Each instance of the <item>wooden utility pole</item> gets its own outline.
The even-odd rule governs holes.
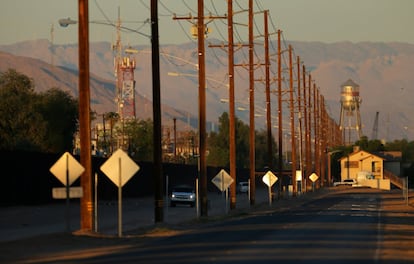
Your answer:
[[[302,72],[303,92],[303,97],[304,105],[303,103],[304,111],[304,126],[305,136],[304,141],[305,149],[304,153],[305,155],[305,159],[303,177],[304,191],[307,192],[308,186],[307,176],[310,170],[309,164],[308,163],[309,159],[308,152],[308,136],[309,132],[308,121],[308,102],[307,97],[306,76],[306,68],[304,64],[302,67]]]
[[[234,49],[233,26],[233,0],[227,0],[227,16],[228,38],[227,50],[228,54],[228,67],[229,89],[229,152],[230,174],[234,182],[230,186],[230,209],[236,209],[236,183],[237,179],[236,172],[236,144],[235,111],[235,102],[234,67]],[[210,47],[224,47],[220,46],[210,45]]]
[[[273,170],[273,143],[272,136],[271,113],[271,109],[270,86],[270,66],[269,43],[268,20],[268,12],[266,9],[264,12],[264,33],[265,31],[264,39],[265,61],[265,82],[266,104],[266,108],[267,142],[268,164],[269,170]],[[279,179],[281,182],[281,178],[279,175]]]
[[[80,151],[80,163],[85,169],[81,176],[81,184],[83,192],[83,196],[80,200],[80,229],[86,231],[92,231],[93,216],[92,191],[92,178],[91,141],[90,106],[90,96],[89,79],[90,75],[89,66],[89,25],[88,4],[88,0],[78,0],[78,12],[79,18],[78,29],[79,55],[79,121]]]
[[[307,112],[308,116],[307,119],[307,127],[306,134],[307,132],[306,143],[307,147],[306,148],[307,171],[306,178],[308,188],[310,188],[312,183],[309,179],[309,177],[313,171],[312,160],[312,155],[311,157],[312,152],[311,139],[311,133],[312,129],[311,124],[311,115],[312,111],[311,94],[311,86],[312,78],[310,73],[309,72],[308,79],[308,83],[307,90],[308,94],[307,105],[308,110]]]
[[[174,135],[173,133],[174,139],[174,162],[177,162],[177,153],[176,149],[177,143],[177,131],[176,120],[178,119],[174,118],[173,119],[173,131]]]
[[[308,162],[309,166],[309,172],[307,176],[307,180],[308,180],[310,187],[313,183],[309,180],[309,176],[315,171],[314,165],[312,161],[312,108],[314,107],[311,98],[312,100],[312,77],[310,73],[309,74],[308,93],[308,108],[309,106],[308,113],[308,129],[309,127],[308,136],[308,152],[309,158]]]
[[[205,77],[206,73],[205,60],[205,38],[206,30],[204,12],[204,0],[198,0],[197,29],[198,53],[198,81],[199,85],[198,89],[199,97],[198,95],[199,117],[199,176],[201,205],[200,206],[200,216],[208,216],[208,208],[207,185],[207,175],[206,152],[206,81]],[[190,16],[188,17],[174,17],[173,20],[191,20],[195,17]],[[221,17],[215,17],[209,16],[208,19],[222,18],[226,18],[225,16]]]
[[[250,204],[253,205],[255,204],[255,195],[256,191],[255,182],[255,117],[255,98],[254,75],[254,62],[253,64],[254,56],[254,47],[253,38],[254,40],[253,31],[253,13],[253,0],[249,0],[249,12],[248,16],[249,36],[249,124],[250,128],[249,135],[249,149],[250,173],[249,177],[250,181]]]
[[[325,187],[326,177],[326,167],[327,159],[326,155],[327,151],[327,142],[329,141],[329,137],[326,133],[326,130],[328,125],[326,121],[326,114],[324,104],[324,97],[321,93],[320,98],[320,134],[319,132],[320,140],[320,155],[321,165],[320,169],[321,175],[321,187]]]
[[[320,177],[319,164],[320,160],[319,159],[319,145],[318,124],[318,113],[319,109],[318,105],[319,101],[318,96],[319,98],[319,93],[315,83],[313,85],[313,116],[314,124],[313,122],[314,138],[314,170],[316,174]],[[317,185],[321,184],[320,183],[320,178],[319,180]]]
[[[255,110],[254,83],[254,41],[253,30],[254,26],[253,15],[254,17],[253,8],[253,0],[249,0],[248,19],[248,44],[237,44],[238,48],[245,46],[249,47],[249,60],[248,64],[249,78],[249,123],[250,127],[249,136],[249,163],[250,173],[249,177],[250,181],[250,203],[253,205],[255,201],[255,131],[254,108]],[[215,47],[228,48],[229,63],[229,93],[234,93],[234,89],[231,89],[232,85],[234,87],[234,67],[239,66],[245,67],[247,63],[237,64],[234,63],[234,55],[233,30],[229,28],[229,44],[225,45],[210,45],[210,47]],[[234,134],[234,140],[232,140],[233,131],[230,131],[229,139],[231,140],[230,145],[230,175],[232,170],[232,163],[236,164],[235,157],[235,142],[235,131]],[[234,106],[230,103],[229,107],[230,117],[230,123],[232,123],[235,118],[232,113]],[[229,2],[228,9],[229,14],[234,14],[232,10],[232,3]],[[229,25],[233,25],[233,17],[227,16]],[[230,94],[229,102],[235,102],[232,95]],[[233,128],[230,124],[230,130]],[[237,168],[234,164],[234,170]],[[234,158],[232,153],[234,150]],[[230,77],[232,75],[233,81]],[[234,144],[234,147],[231,145]]]
[[[198,50],[199,80],[199,97],[198,101],[199,105],[199,169],[200,191],[201,201],[200,212],[201,216],[208,216],[208,209],[207,186],[207,176],[206,153],[206,106],[205,63],[205,45],[204,41],[205,35],[204,12],[204,0],[198,0],[198,18],[197,23],[198,33]]]
[[[155,184],[154,211],[156,223],[163,222],[164,218],[163,209],[164,209],[163,200],[163,185],[162,162],[162,152],[161,139],[162,135],[161,124],[161,109],[160,86],[160,75],[159,52],[159,42],[158,19],[158,0],[151,0],[151,30],[152,52],[152,68],[153,102],[153,145],[154,149],[153,158],[154,165],[153,172]]]
[[[298,101],[298,112],[299,132],[299,168],[301,176],[301,193],[303,190],[303,171],[304,173],[303,166],[304,162],[303,164],[304,159],[303,154],[303,142],[302,133],[303,129],[302,124],[302,116],[303,118],[302,111],[302,106],[301,87],[301,83],[300,58],[301,57],[297,56],[297,81]]]
[[[293,86],[293,66],[292,51],[292,47],[293,46],[289,45],[289,82],[290,90],[289,88],[290,94],[290,114],[291,136],[291,158],[292,162],[291,173],[293,188],[293,196],[296,196],[297,191],[296,170],[296,148],[295,127],[294,105]]]
[[[281,71],[282,73],[281,58],[281,30],[278,30],[277,35],[278,33],[278,53],[277,51],[278,58],[278,167],[279,185],[278,198],[280,199],[282,192],[283,178],[283,135],[282,124],[283,126],[282,119],[282,78]]]
[[[236,149],[235,111],[234,70],[234,58],[233,35],[233,0],[228,0],[228,14],[227,18],[228,28],[228,66],[229,88],[229,128],[230,162],[230,175],[233,179],[233,182],[230,186],[230,209],[235,209],[236,207]]]

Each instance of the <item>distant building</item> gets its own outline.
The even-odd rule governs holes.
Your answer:
[[[358,186],[364,186],[387,190],[391,190],[391,183],[399,188],[403,188],[402,180],[400,177],[401,154],[397,152],[388,153],[386,152],[372,153],[354,148],[354,152],[340,159],[341,167],[341,181],[348,179],[356,179]]]

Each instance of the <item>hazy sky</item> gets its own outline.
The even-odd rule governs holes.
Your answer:
[[[414,32],[412,28],[414,24],[414,0],[254,0],[256,11],[268,9],[270,13],[270,30],[282,29],[285,40],[318,41],[329,43],[341,41],[359,42],[363,41],[384,42],[406,42],[414,44]],[[10,44],[22,41],[36,39],[51,39],[51,30],[53,24],[53,39],[56,44],[77,43],[77,26],[62,28],[57,22],[59,18],[71,18],[77,21],[77,0],[0,0],[0,44]],[[150,0],[89,0],[90,21],[116,21],[119,7],[124,26],[135,29],[145,34],[150,35],[150,25],[142,22],[150,17]],[[192,39],[189,37],[190,21],[172,20],[173,12],[180,16],[196,16],[197,6],[197,0],[159,0],[160,38],[160,44],[188,42]],[[116,37],[114,27],[90,23],[90,41],[114,41]],[[226,0],[205,0],[206,8],[215,15],[223,15],[227,13]],[[221,38],[227,34],[223,20],[215,20],[208,24],[212,31],[210,37]],[[122,34],[122,40],[124,44],[150,44],[150,39],[138,34]],[[233,4],[235,11],[247,7],[248,0],[234,0]],[[234,17],[235,22],[247,23],[247,16],[244,12]],[[254,17],[257,22],[255,29],[262,30],[263,16],[258,14]],[[244,38],[243,26],[237,26],[240,38]],[[133,20],[137,23],[126,23]]]

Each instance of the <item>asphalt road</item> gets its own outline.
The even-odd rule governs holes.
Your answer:
[[[136,236],[131,235],[123,238],[107,238],[99,237],[58,235],[23,241],[9,242],[6,248],[0,243],[4,250],[11,252],[13,247],[26,246],[26,256],[21,256],[16,263],[278,263],[365,263],[414,263],[414,238],[414,211],[412,206],[404,201],[400,192],[391,193],[365,189],[342,188],[332,190],[322,195],[307,199],[296,198],[285,202],[277,203],[277,207],[264,206],[256,210],[246,211],[226,217],[218,217],[205,222],[196,222],[167,228],[159,227],[149,232]],[[39,244],[29,246],[30,242]],[[9,263],[11,259],[4,258]]]
[[[5,242],[28,238],[40,235],[51,234],[66,232],[73,232],[80,229],[80,210],[79,199],[72,199],[68,206],[64,199],[54,204],[24,206],[4,207],[0,208],[0,242]],[[119,227],[121,222],[121,235],[130,233],[137,229],[150,227],[154,225],[154,197],[143,197],[141,198],[124,198],[121,203],[122,213],[120,220],[118,212],[119,202],[115,200],[98,200],[98,204],[96,212],[95,231],[101,235],[118,236],[120,232]],[[186,205],[177,205],[177,207],[172,208],[168,206],[168,201],[165,201],[164,216],[164,223],[169,224],[175,224],[194,219],[200,214],[196,207],[191,208]],[[208,216],[214,216],[225,215],[229,210],[226,204],[226,199],[225,195],[218,192],[212,192],[208,194],[209,205]],[[242,193],[237,195],[237,208],[249,208],[248,194]],[[256,199],[257,203],[268,203],[267,189],[259,189],[256,193]]]

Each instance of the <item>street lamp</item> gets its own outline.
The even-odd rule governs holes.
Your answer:
[[[78,22],[69,18],[62,18],[64,19],[59,19],[59,21],[58,21],[61,27],[67,27],[68,25],[75,24]]]
[[[79,22],[75,20],[73,20],[70,18],[63,18],[58,20],[60,26],[63,27],[67,27],[70,25],[76,24]],[[120,25],[119,27],[120,29],[135,33],[136,33],[150,39],[151,37],[151,36],[136,30]],[[89,21],[90,24],[97,24],[106,25],[114,27],[117,27],[117,25],[113,23],[102,21]],[[150,21],[146,20],[141,23],[147,23]]]

